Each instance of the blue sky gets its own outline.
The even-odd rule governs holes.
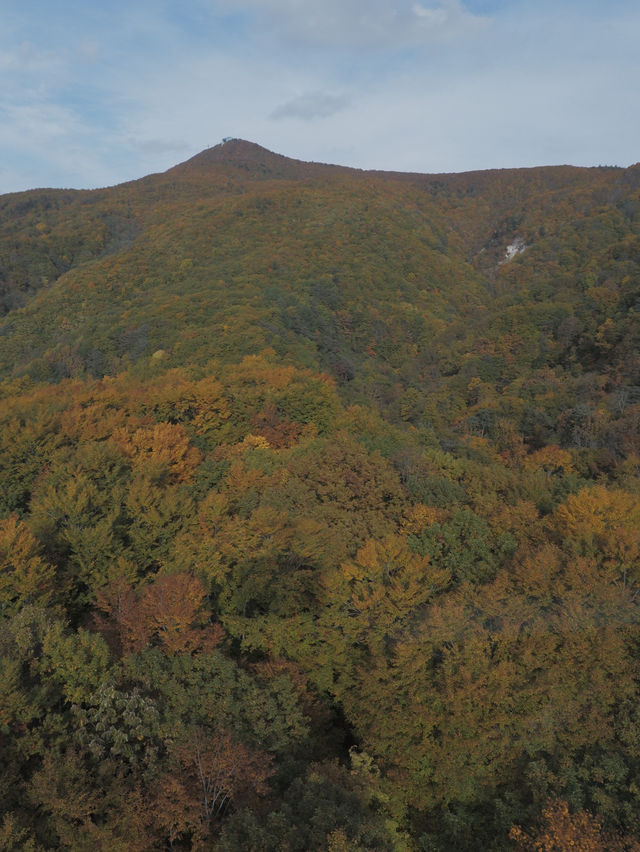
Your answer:
[[[5,0],[0,15],[0,193],[40,186],[92,187],[112,184],[165,169],[230,135],[245,138],[292,157],[361,167],[429,172],[566,163],[578,165],[629,165],[640,160],[640,4],[635,0],[333,0],[116,0],[100,4],[85,0]]]

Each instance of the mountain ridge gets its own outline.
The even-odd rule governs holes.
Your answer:
[[[312,231],[318,229],[338,245],[365,236],[371,265],[378,243],[388,255],[394,254],[390,234],[399,246],[407,234],[414,243],[415,264],[431,268],[437,260],[434,249],[465,269],[461,279],[480,273],[490,291],[508,270],[500,266],[510,245],[526,245],[527,257],[535,257],[542,233],[562,226],[563,221],[595,218],[600,205],[613,209],[622,204],[635,217],[635,201],[621,201],[640,186],[640,169],[553,167],[431,175],[360,171],[342,167],[291,160],[245,140],[232,140],[202,152],[167,171],[105,189],[78,191],[34,191],[0,198],[0,226],[5,223],[4,248],[0,247],[0,292],[6,314],[15,311],[82,264],[100,264],[103,258],[122,256],[138,240],[148,241],[155,228],[164,229],[172,242],[176,222],[190,223],[195,206],[202,209],[204,231],[219,219],[233,242],[242,222],[253,221],[258,212],[261,219],[256,235],[281,219],[283,239],[279,254],[308,250]],[[12,336],[6,323],[1,351]],[[173,251],[187,253],[187,245],[176,244]],[[286,223],[300,219],[299,228],[291,230]],[[393,206],[400,212],[394,223]],[[379,237],[374,233],[385,222]],[[23,247],[16,252],[16,238]]]
[[[605,172],[625,172],[631,169],[640,169],[640,164],[634,164],[627,167],[609,166],[575,166],[568,164],[554,164],[526,167],[491,168],[448,172],[411,172],[396,170],[366,169],[352,166],[345,166],[315,161],[305,161],[275,152],[255,142],[238,138],[232,138],[201,151],[183,162],[171,167],[161,174],[214,165],[232,164],[241,169],[262,171],[265,175],[274,174],[281,176],[289,172],[292,177],[307,176],[311,173],[348,173],[354,176],[384,178],[397,180],[416,181],[438,179],[473,178],[505,176],[518,173],[547,173],[551,174],[571,171],[582,173],[594,170]]]
[[[4,199],[34,193],[97,193],[168,175],[179,175],[213,166],[233,166],[239,171],[254,172],[266,178],[271,177],[309,178],[314,175],[347,174],[364,178],[371,177],[402,181],[465,180],[482,181],[482,179],[526,173],[566,174],[570,172],[585,173],[596,171],[609,172],[640,172],[640,162],[625,167],[617,166],[576,166],[568,164],[551,164],[535,166],[477,169],[448,172],[429,172],[371,169],[313,161],[306,161],[275,152],[257,143],[239,138],[231,138],[204,149],[185,160],[159,172],[154,172],[122,182],[92,189],[74,188],[34,187],[25,190],[1,194],[0,199]]]

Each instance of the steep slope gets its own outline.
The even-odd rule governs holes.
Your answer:
[[[180,297],[184,317],[194,336],[223,302],[237,316],[253,311],[252,332],[257,349],[269,342],[282,355],[301,344],[309,351],[307,362],[349,374],[360,367],[362,349],[400,348],[395,361],[409,361],[402,338],[422,349],[421,340],[435,341],[437,320],[446,317],[447,332],[456,338],[472,316],[493,314],[496,294],[517,305],[529,294],[518,293],[514,266],[528,282],[538,277],[533,266],[537,258],[546,267],[564,246],[593,253],[588,237],[596,232],[607,251],[616,234],[623,240],[635,234],[632,209],[638,190],[636,170],[558,168],[448,176],[382,175],[292,161],[238,139],[204,152],[163,174],[94,194],[35,196],[6,209],[12,225],[5,238],[24,241],[19,250],[6,248],[6,256],[20,257],[21,269],[5,264],[7,299],[19,303],[46,283],[46,291],[27,313],[5,319],[0,357],[5,370],[25,369],[40,352],[38,375],[43,376],[42,357],[49,363],[71,358],[76,367],[53,367],[53,377],[79,370],[88,357],[91,371],[112,371],[121,358],[132,355],[117,338],[138,336],[134,352],[148,356],[158,349],[173,349],[177,328],[149,315],[148,298],[165,305]],[[339,311],[357,306],[365,292],[366,311],[338,320]],[[511,244],[528,248],[510,264],[501,264]],[[63,216],[45,211],[53,198],[63,206]],[[86,350],[103,352],[99,366]],[[297,305],[286,307],[286,292],[293,293]],[[220,355],[213,344],[201,357]],[[355,324],[357,339],[341,328]],[[107,302],[109,321],[99,326]],[[307,305],[309,318],[294,317]],[[394,359],[382,353],[377,364]],[[58,234],[63,225],[74,237]],[[39,329],[30,339],[29,327]],[[245,341],[248,329],[238,330]]]

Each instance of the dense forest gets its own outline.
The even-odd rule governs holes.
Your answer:
[[[0,850],[187,850],[305,852],[500,850],[640,850],[640,168],[546,168],[435,175],[366,172],[289,160],[248,142],[232,139],[166,172],[100,191],[36,190],[0,198]]]

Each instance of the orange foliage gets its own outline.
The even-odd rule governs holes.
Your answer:
[[[529,852],[591,852],[636,852],[640,849],[640,844],[632,838],[614,838],[604,834],[602,823],[590,813],[584,810],[571,814],[565,801],[550,801],[542,812],[544,822],[535,836],[528,835],[520,826],[512,826],[509,836],[519,849]]]
[[[559,475],[570,473],[575,470],[571,453],[555,445],[550,444],[530,454],[524,459],[523,466],[526,471],[539,471],[549,478]]]
[[[272,403],[267,403],[262,411],[251,418],[252,425],[267,441],[271,447],[278,449],[292,446],[302,434],[302,427],[288,418],[280,416],[277,411],[276,406]]]
[[[223,631],[220,625],[210,625],[205,607],[206,591],[199,580],[186,572],[158,576],[152,583],[140,590],[134,591],[129,583],[123,579],[114,580],[97,594],[96,606],[107,618],[96,616],[96,623],[99,630],[112,645],[117,643],[124,653],[135,652],[151,642],[156,642],[170,655],[180,652],[195,652],[213,647],[222,639]]]
[[[436,523],[442,523],[447,516],[446,511],[421,504],[407,508],[402,524],[403,530],[407,534],[418,534],[427,527]]]
[[[121,429],[115,431],[113,437],[125,454],[131,458],[134,468],[148,470],[150,465],[152,470],[167,471],[172,482],[183,482],[188,480],[195,469],[201,462],[202,456],[199,450],[191,445],[183,427],[166,423],[160,423],[150,428],[141,428],[131,434]]]
[[[207,593],[199,579],[185,573],[159,576],[153,583],[144,590],[140,603],[142,620],[146,631],[153,638],[157,639],[168,653],[194,650],[203,645],[203,637],[199,629],[208,618],[202,609]]]
[[[147,813],[154,826],[163,830],[171,848],[180,837],[189,834],[196,837],[201,837],[204,832],[201,823],[200,805],[197,799],[192,796],[182,780],[171,773],[162,776],[156,783],[149,800],[146,804]]]

